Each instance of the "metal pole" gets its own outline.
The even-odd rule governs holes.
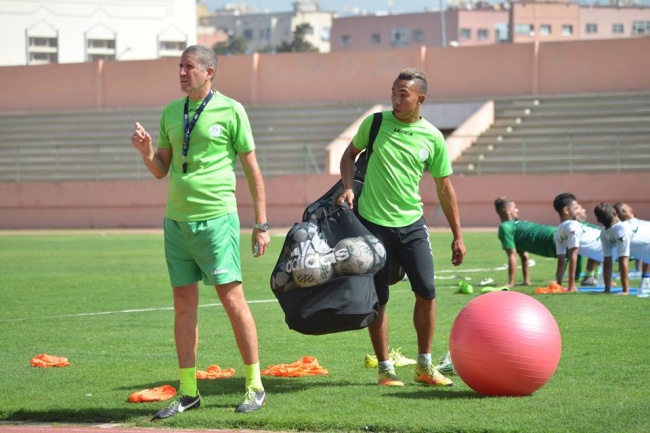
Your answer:
[[[441,30],[441,42],[443,48],[447,45],[446,38],[446,29],[444,13],[444,0],[439,0],[440,8]]]

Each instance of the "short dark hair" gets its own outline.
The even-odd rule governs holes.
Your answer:
[[[218,58],[214,50],[204,45],[196,44],[188,47],[183,51],[182,55],[189,54],[194,54],[196,60],[201,66],[203,71],[204,71],[211,67],[215,69],[215,74],[212,75],[211,79],[213,79],[216,74],[218,63]]]
[[[422,71],[418,69],[414,68],[407,68],[402,70],[399,74],[397,78],[399,80],[407,80],[414,81],[420,90],[421,93],[426,95],[427,91],[427,78],[426,74]]]
[[[511,198],[506,196],[502,196],[495,199],[494,204],[495,210],[497,214],[501,214],[502,211],[504,211],[508,204],[509,204],[515,201]]]
[[[607,228],[611,227],[613,219],[616,214],[615,208],[609,203],[601,202],[594,208],[594,213],[596,217],[597,221]]]
[[[573,201],[577,201],[576,196],[571,193],[564,193],[557,195],[553,201],[553,206],[557,213],[561,215],[564,208],[569,206]]]

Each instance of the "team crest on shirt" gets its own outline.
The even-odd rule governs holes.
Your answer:
[[[217,137],[221,135],[221,131],[222,129],[221,125],[217,124],[213,125],[209,128],[209,133],[211,137]]]
[[[425,161],[429,158],[429,151],[426,149],[421,149],[419,153],[419,157],[420,161],[424,162]]]

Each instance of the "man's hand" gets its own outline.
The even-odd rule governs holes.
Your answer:
[[[152,139],[150,135],[139,122],[136,122],[134,131],[131,137],[131,143],[141,154],[145,155],[153,153],[152,143]]]
[[[464,257],[466,254],[466,248],[463,240],[458,240],[454,239],[451,244],[452,255],[451,262],[454,266],[459,266],[463,261]]]
[[[350,209],[353,209],[354,192],[351,188],[348,188],[344,190],[344,191],[339,197],[337,201],[337,204],[342,204],[346,201]]]

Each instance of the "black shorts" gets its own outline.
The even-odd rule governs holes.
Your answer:
[[[387,262],[396,258],[402,266],[410,282],[413,291],[424,298],[429,299],[435,299],[434,269],[433,256],[426,220],[422,217],[412,224],[404,227],[393,228],[377,225],[360,217],[361,221],[367,229],[383,243],[386,249]],[[386,265],[373,277],[380,306],[387,304],[389,297],[389,278],[390,266]]]

